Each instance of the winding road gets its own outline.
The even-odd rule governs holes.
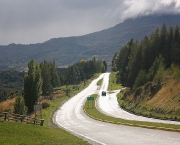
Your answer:
[[[109,82],[109,74],[111,73],[107,73],[105,74],[104,75],[104,80],[102,84],[101,90],[99,91],[99,95],[97,103],[97,108],[102,112],[107,115],[117,118],[120,118],[130,120],[134,120],[150,122],[154,122],[170,124],[179,124],[180,126],[180,122],[166,120],[162,120],[151,118],[144,117],[135,115],[125,111],[119,107],[119,104],[118,104],[116,95],[122,90],[115,90],[107,92],[108,84],[107,82]],[[106,90],[107,94],[106,97],[100,95],[102,90]]]
[[[145,121],[151,121],[158,122],[163,120],[151,119],[134,115],[126,112],[119,107],[116,98],[116,94],[121,90],[112,91],[115,93],[109,93],[105,96],[101,96],[101,90],[107,90],[108,83],[109,77],[109,73],[102,74],[89,85],[88,87],[65,103],[55,112],[53,120],[58,126],[75,135],[82,138],[92,144],[97,145],[95,144],[106,145],[133,145],[131,144],[140,145],[180,145],[180,133],[158,130],[149,129],[122,125],[118,125],[99,121],[93,119],[87,116],[86,115],[83,110],[83,106],[88,96],[95,93],[99,93],[100,96],[97,102],[97,106],[99,110],[106,114],[119,118],[124,118],[134,120],[148,119]],[[103,77],[103,82],[101,88],[98,90],[97,81],[101,79]],[[166,123],[180,124],[179,122],[172,122],[167,121]]]

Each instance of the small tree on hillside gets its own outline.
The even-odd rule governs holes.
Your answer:
[[[17,96],[14,104],[14,111],[12,111],[16,114],[22,114],[20,115],[25,114],[27,113],[27,107],[25,106],[25,102],[23,97],[19,95],[18,98]]]
[[[156,58],[155,62],[157,63],[157,67],[155,75],[153,81],[157,83],[158,84],[160,84],[164,76],[165,67],[164,60],[164,59],[160,54],[158,58]]]
[[[137,75],[134,85],[135,90],[136,89],[145,84],[147,79],[146,78],[146,71],[145,70],[141,70],[138,74],[138,77]]]

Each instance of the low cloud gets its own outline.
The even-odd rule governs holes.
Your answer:
[[[155,14],[175,14],[180,13],[180,1],[178,0],[125,0],[124,3],[125,9],[122,13],[121,17],[123,18],[121,19],[134,18],[141,16],[145,16]]]

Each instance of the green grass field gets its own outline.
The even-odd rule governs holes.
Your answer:
[[[38,126],[30,124],[21,123],[11,122],[0,121],[0,145],[88,145],[90,144],[86,142],[65,131],[64,130],[57,127],[52,121],[52,117],[58,106],[62,104],[65,100],[69,99],[69,97],[65,96],[61,98],[57,98],[52,101],[50,107],[46,108],[48,109],[43,109],[43,117],[45,121],[43,126]]]

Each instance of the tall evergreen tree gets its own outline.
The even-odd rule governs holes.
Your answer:
[[[42,83],[41,70],[38,64],[37,65],[33,59],[28,63],[28,72],[27,74],[24,78],[24,94],[25,104],[28,108],[28,112],[33,112],[33,107],[38,100],[38,99],[42,93]]]
[[[106,61],[103,61],[103,71],[101,72],[106,72],[107,68],[107,64]]]
[[[132,40],[122,47],[118,53],[117,51],[113,58],[112,65],[112,70],[118,72],[117,75],[117,82],[129,87],[132,88],[135,81],[137,83],[133,86],[139,86],[141,78],[142,74],[146,74],[143,72],[148,72],[147,76],[146,81],[154,81],[160,84],[164,70],[165,69],[170,67],[172,63],[176,64],[176,65],[180,66],[180,31],[178,26],[177,25],[174,31],[172,27],[168,30],[167,31],[166,24],[163,24],[162,28],[161,29],[157,28],[156,31],[151,34],[150,37],[146,36],[140,43],[134,43],[133,40]],[[135,80],[137,76],[139,71],[140,72],[141,72],[139,77],[136,81]],[[140,71],[140,70],[144,70],[145,71]]]
[[[174,40],[174,31],[172,26],[171,25],[168,33],[167,36],[167,46],[164,48],[166,48],[164,54],[166,68],[169,68],[171,66],[172,62],[172,51]]]
[[[53,87],[51,83],[52,77],[51,78],[50,64],[44,60],[45,61],[41,62],[40,66],[42,73],[41,71],[43,81],[42,88],[42,95],[46,95],[44,96],[49,95],[53,92]]]
[[[60,80],[57,69],[55,63],[55,62],[54,60],[51,64],[50,62],[50,68],[51,80],[51,84],[53,87],[57,87],[60,86]]]
[[[137,76],[135,80],[134,87],[134,89],[136,89],[141,86],[145,84],[146,82],[146,71],[144,70],[140,70],[140,71]]]
[[[174,34],[175,32],[174,37],[173,53],[173,59],[174,63],[180,65],[180,31],[178,26],[176,26],[175,30]]]
[[[159,49],[159,53],[162,54],[163,58],[165,55],[165,54],[167,47],[166,49],[167,45],[167,31],[166,24],[164,23],[161,29],[160,38]]]

